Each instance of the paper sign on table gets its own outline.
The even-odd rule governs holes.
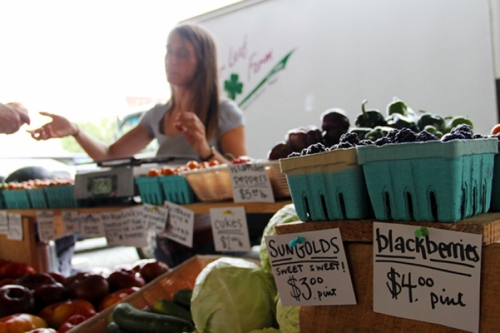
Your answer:
[[[9,230],[8,226],[7,211],[0,211],[0,234],[8,235],[8,230]]]
[[[269,259],[283,306],[299,306],[340,305],[356,304],[356,300],[339,228],[333,229],[265,237]]]
[[[80,232],[82,237],[94,238],[101,237],[105,236],[104,227],[101,222],[100,213],[94,214],[79,214],[80,224]]]
[[[432,228],[422,228],[416,224],[411,226],[396,224],[375,222],[373,226],[374,280],[374,311],[390,315],[433,323],[473,332],[479,332],[480,292],[480,279],[482,235],[458,232]]]
[[[165,229],[168,217],[168,208],[164,207],[147,204],[144,204],[144,216],[147,223],[147,229],[153,230],[157,233],[162,233]]]
[[[79,217],[78,212],[72,211],[65,211],[61,212],[64,229],[65,234],[71,234],[80,233],[79,221]]]
[[[37,219],[39,239],[43,242],[47,242],[56,238],[56,233],[54,219],[54,211],[37,211],[36,213]]]
[[[127,246],[140,247],[144,247],[148,245],[147,238],[147,234],[146,223],[143,217],[143,207],[138,206],[131,208],[123,209],[122,211],[123,235],[124,239],[122,244]]]
[[[242,164],[228,165],[228,167],[231,179],[233,192],[233,198],[234,202],[274,202],[275,200],[270,181],[264,164],[252,163]]]
[[[8,217],[9,231],[7,235],[7,239],[12,240],[19,240],[19,241],[23,240],[23,227],[21,214],[8,214]]]
[[[108,245],[122,245],[124,240],[123,229],[122,213],[121,212],[111,212],[101,213],[100,217],[102,222],[104,226],[106,240]]]
[[[225,252],[229,251],[242,252],[250,251],[251,249],[246,217],[245,208],[243,207],[232,207],[230,208],[211,208],[210,213],[214,242],[216,251]]]
[[[181,206],[175,204],[171,202],[165,201],[164,206],[169,210],[167,224],[165,230],[161,234],[166,237],[172,240],[184,245],[188,247],[192,247],[193,240],[194,220],[194,212]]]

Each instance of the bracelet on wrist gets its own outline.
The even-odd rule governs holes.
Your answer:
[[[206,157],[204,157],[200,156],[200,160],[203,162],[205,162],[210,161],[213,157],[214,159],[215,153],[216,151],[214,146],[211,146],[210,149],[211,149],[211,153]]]

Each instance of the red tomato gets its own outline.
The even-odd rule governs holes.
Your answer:
[[[152,177],[159,176],[161,173],[162,172],[158,169],[157,169],[154,168],[149,170],[147,175],[148,177]]]
[[[0,278],[4,279],[5,278],[9,278],[16,279],[24,275],[32,274],[36,274],[36,270],[28,264],[15,262],[10,262],[0,267]]]
[[[22,333],[38,328],[47,328],[47,323],[40,317],[28,314],[14,314],[12,315],[0,318],[0,333]]]
[[[492,128],[490,133],[493,135],[495,135],[499,133],[500,133],[500,124],[495,125],[493,128]]]

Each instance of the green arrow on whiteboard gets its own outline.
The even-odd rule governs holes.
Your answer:
[[[241,107],[246,102],[253,96],[254,96],[257,91],[274,75],[285,68],[286,65],[288,60],[291,55],[295,50],[291,50],[281,61],[279,61],[271,70],[261,81],[238,105]]]

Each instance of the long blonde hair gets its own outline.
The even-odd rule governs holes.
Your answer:
[[[205,125],[206,136],[209,140],[214,134],[217,128],[219,100],[218,75],[217,55],[215,42],[212,34],[200,26],[192,23],[183,23],[174,28],[171,33],[176,33],[183,39],[190,42],[193,45],[198,63],[191,85],[192,98],[190,107]],[[172,93],[171,96],[171,105],[174,106],[175,102],[173,91],[171,86]]]

